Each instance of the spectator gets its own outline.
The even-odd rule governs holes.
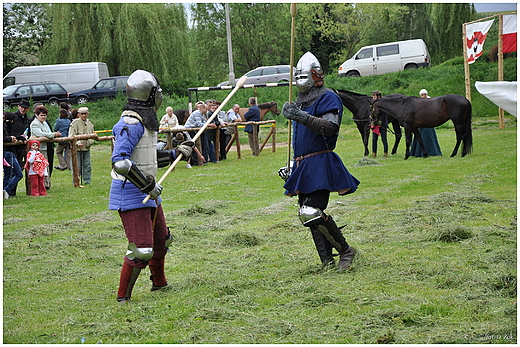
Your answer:
[[[383,144],[384,150],[384,157],[388,157],[388,143],[387,139],[388,119],[387,114],[379,110],[380,114],[377,119],[371,119],[372,141],[372,155],[374,158],[377,157],[377,146],[378,138],[380,135]],[[372,91],[372,97],[374,100],[382,98],[382,93],[378,90]]]
[[[19,163],[16,158],[15,153],[10,150],[12,146],[4,146],[3,149],[4,168],[3,189],[4,200],[11,196],[15,196],[14,191],[19,181],[24,177]],[[3,143],[9,143],[17,140],[16,136],[10,135],[14,117],[13,113],[8,112],[4,112],[3,133]]]
[[[177,117],[173,112],[173,108],[169,106],[167,107],[166,108],[166,114],[161,118],[160,123],[160,127],[169,128],[176,128],[179,124]],[[172,133],[167,131],[166,136],[166,149],[171,149],[172,147]]]
[[[424,145],[428,156],[443,156],[437,138],[435,128],[418,128],[419,132]],[[414,137],[410,151],[410,156],[419,157],[423,157],[423,153],[420,145],[416,137]],[[420,89],[420,98],[430,98],[426,89]]]
[[[83,184],[91,184],[91,169],[90,148],[94,142],[93,138],[86,140],[76,140],[78,167],[81,179],[81,183],[80,187],[83,187]],[[94,126],[88,118],[89,114],[89,109],[86,107],[82,107],[78,109],[78,117],[72,122],[69,129],[69,135],[70,137],[78,135],[90,134],[94,134]]]
[[[223,119],[226,124],[228,124],[236,122],[241,122],[242,120],[239,114],[240,105],[236,104],[224,115]],[[230,142],[235,130],[235,126],[228,126],[222,129],[224,129],[223,135],[224,133],[224,152],[229,143]]]
[[[60,142],[57,146],[56,154],[60,165],[54,168],[63,171],[71,168],[71,164],[70,160],[71,156],[70,151],[70,142]],[[62,108],[60,110],[60,117],[56,121],[54,127],[54,131],[60,132],[63,137],[68,137],[68,133],[71,122],[69,117],[69,113],[66,109]],[[65,156],[62,154],[65,153]]]
[[[221,130],[219,127],[225,123],[221,118],[221,113],[223,116],[223,112],[219,112],[217,116],[213,118],[210,124],[214,124],[215,125],[214,129],[207,130],[207,134],[209,146],[209,151],[210,162],[219,163],[219,159],[222,158],[222,150],[221,146],[222,142],[222,137],[219,132],[219,146],[220,150],[219,153],[219,157],[217,157],[216,148],[217,147],[216,138],[217,131]],[[208,120],[217,109],[220,103],[214,100],[211,101],[211,106],[207,106],[209,107],[208,116]]]
[[[57,131],[55,132],[52,131],[47,120],[48,110],[44,105],[40,105],[35,108],[34,112],[36,117],[30,124],[31,136],[38,137],[46,137],[50,139],[61,136],[61,133]],[[47,161],[49,165],[51,161],[49,160],[51,153],[48,152],[51,147],[50,143],[44,142],[39,145],[39,150],[44,156]],[[47,170],[47,173],[44,178],[44,184],[46,189],[50,189],[51,185],[50,170]],[[33,186],[31,181],[31,187]]]
[[[79,109],[75,108],[71,110],[71,122],[75,119],[79,118],[78,117],[78,110]]]
[[[21,100],[18,105],[18,110],[13,113],[13,121],[10,128],[10,135],[15,136],[19,141],[23,141],[23,144],[11,146],[8,147],[7,150],[12,152],[15,156],[18,161],[20,167],[24,169],[24,165],[26,157],[26,143],[28,136],[30,121],[27,113],[29,109],[30,105],[27,100]],[[17,184],[12,191],[12,196],[16,196]]]
[[[63,109],[67,112],[68,119],[69,118],[72,122],[72,114],[70,109],[70,105],[65,102],[61,102],[60,105],[60,110]]]
[[[47,196],[46,188],[44,182],[46,177],[48,177],[48,172],[47,168],[49,163],[43,154],[39,150],[40,146],[40,142],[37,140],[30,140],[28,144],[29,146],[29,150],[27,156],[27,160],[25,166],[27,172],[30,179],[31,187],[31,196]]]
[[[175,135],[172,140],[172,148],[174,149],[176,148],[184,142],[192,140],[188,133],[189,132],[176,132]],[[206,161],[205,159],[200,152],[197,147],[194,146],[193,149],[199,160],[204,163]],[[192,169],[191,163],[193,158],[193,154],[187,159],[187,163],[186,166],[188,169]]]
[[[191,114],[188,118],[184,126],[186,128],[199,128],[203,127],[207,120],[208,106],[203,103],[198,106],[198,109]],[[200,136],[201,145],[202,149],[202,155],[205,159],[205,161],[209,161],[209,145],[207,137],[206,132],[203,132]],[[193,138],[197,132],[194,131],[189,131],[189,135]],[[215,124],[210,123],[207,128],[215,128]],[[194,162],[193,165],[198,165],[198,163]]]
[[[259,125],[248,124],[245,127],[244,131],[248,133],[249,144],[253,153],[253,156],[258,156],[259,152],[258,135]],[[254,97],[250,97],[248,103],[250,107],[248,111],[244,114],[245,122],[260,122],[260,110],[256,104],[256,100]],[[255,135],[253,127],[256,127],[256,137]]]

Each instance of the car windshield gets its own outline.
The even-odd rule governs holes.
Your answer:
[[[14,91],[19,87],[15,85],[10,85],[12,86],[9,86],[3,89],[3,94],[6,95],[10,95],[14,93]]]

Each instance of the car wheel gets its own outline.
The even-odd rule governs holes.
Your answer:
[[[3,109],[4,111],[8,111],[8,110],[10,107],[9,103],[4,102],[3,105]]]
[[[51,99],[50,99],[48,103],[50,104],[48,105],[57,106],[58,106],[59,102],[58,99],[53,98]]]
[[[347,73],[347,77],[360,77],[360,74],[356,71],[350,71]]]
[[[404,69],[407,70],[412,69],[416,69],[419,67],[415,64],[408,64],[410,65],[406,65]]]
[[[89,100],[88,97],[84,96],[80,96],[76,99],[76,103],[79,104],[77,105],[84,104],[88,103]]]

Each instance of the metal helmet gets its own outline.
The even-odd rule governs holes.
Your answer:
[[[313,85],[321,86],[323,82],[324,75],[320,63],[316,57],[310,52],[306,52],[300,59],[297,64],[296,69],[296,76],[295,74],[296,85],[301,92],[305,92],[309,90]]]
[[[142,70],[135,70],[129,77],[126,84],[126,93],[128,101],[142,106],[153,107],[156,111],[160,108],[162,101],[162,90],[160,87],[160,83],[157,77],[152,73]]]

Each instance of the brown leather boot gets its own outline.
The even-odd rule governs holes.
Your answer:
[[[123,264],[120,277],[120,281],[117,300],[119,302],[126,302],[130,301],[131,294],[136,281],[140,273],[141,269],[139,268],[132,267],[126,263]]]

